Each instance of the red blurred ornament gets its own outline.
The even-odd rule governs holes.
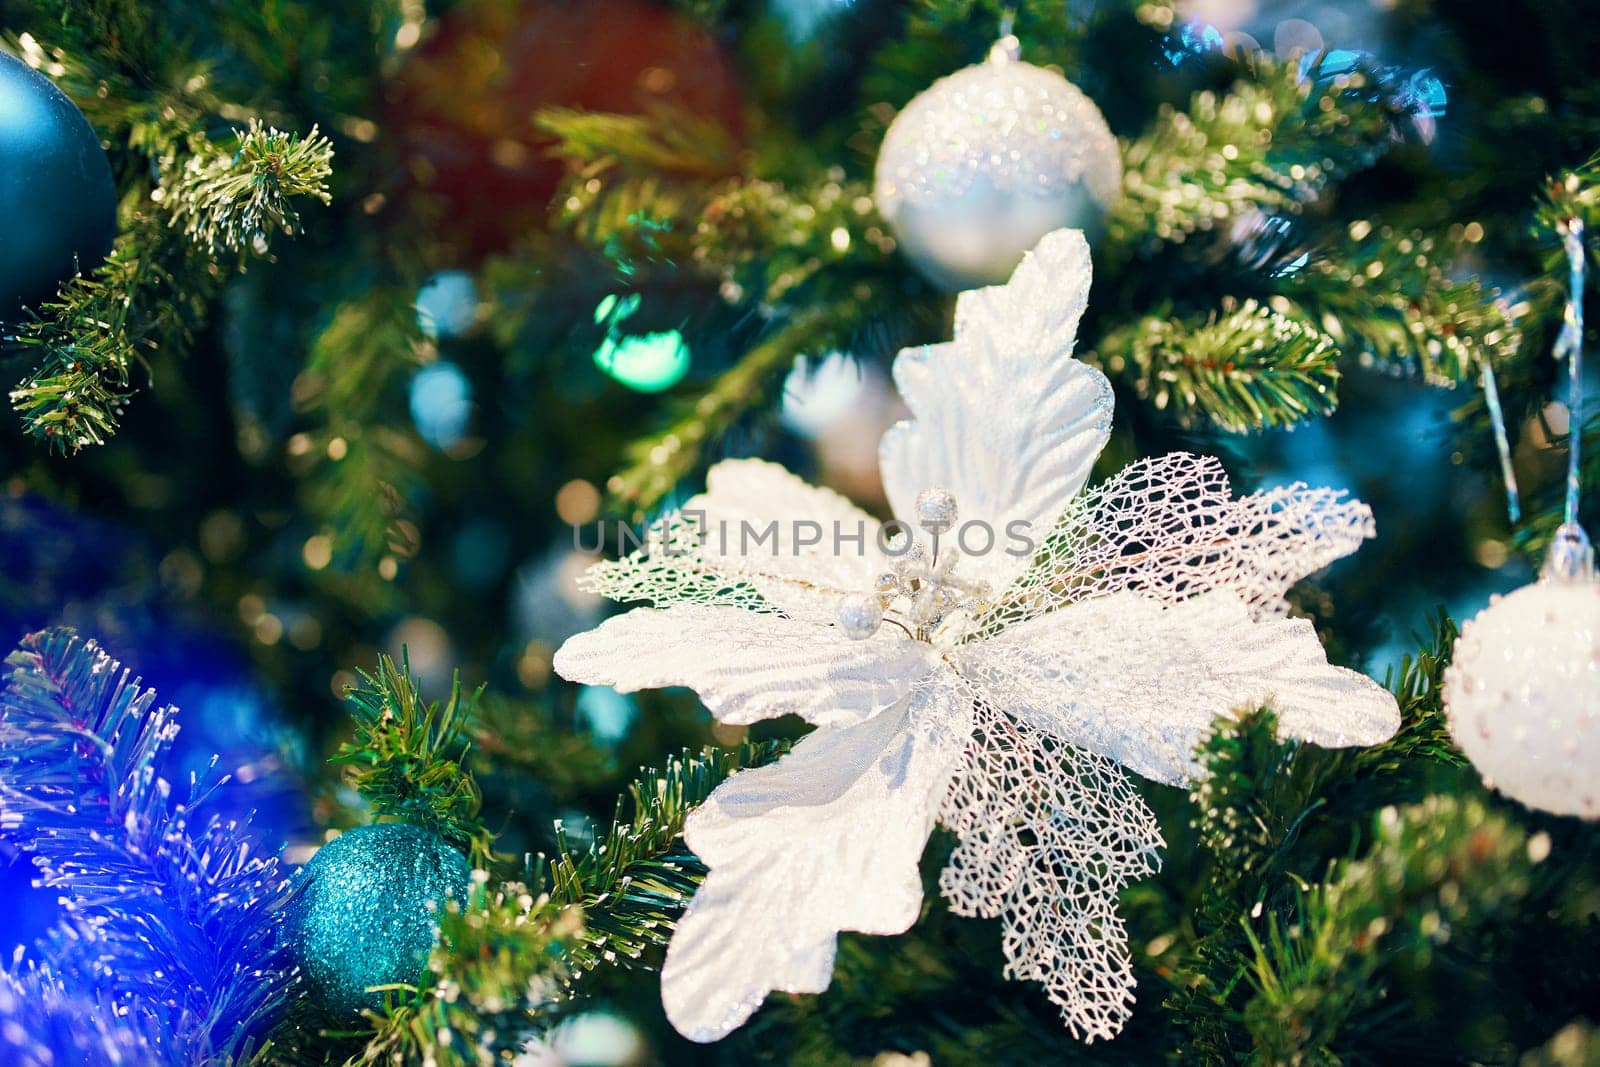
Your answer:
[[[714,118],[737,136],[742,102],[732,63],[702,27],[669,9],[639,0],[469,0],[440,17],[389,87],[389,128],[401,147],[406,203],[435,217],[440,237],[468,263],[510,246],[519,235],[544,226],[565,165],[547,155],[553,139],[533,125],[537,111],[547,107],[639,114],[665,104]]]

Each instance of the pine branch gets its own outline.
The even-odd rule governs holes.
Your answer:
[[[1600,226],[1600,151],[1581,165],[1563,172],[1551,180],[1544,196],[1540,201],[1536,216],[1537,231],[1543,235],[1554,234],[1568,219],[1580,219],[1591,236]]]
[[[574,977],[621,956],[636,961],[649,946],[665,944],[676,918],[700,881],[703,869],[680,841],[688,814],[706,800],[714,789],[736,771],[772,762],[788,750],[785,742],[769,742],[725,750],[707,749],[694,758],[685,753],[668,761],[663,771],[648,770],[629,789],[633,812],[627,819],[621,800],[611,829],[579,856],[567,849],[558,827],[558,854],[547,862],[540,881],[553,901],[583,910],[583,939],[568,952],[567,964]]]
[[[885,295],[881,277],[892,268],[893,241],[874,207],[869,183],[846,180],[842,169],[831,168],[814,183],[795,187],[756,178],[736,179],[713,191],[695,226],[692,253],[695,266],[722,281],[732,299],[752,299],[763,305],[800,307],[821,300],[868,304]],[[835,278],[839,285],[829,288],[822,284]]]
[[[414,538],[404,518],[427,449],[412,430],[390,424],[387,413],[403,406],[403,373],[421,363],[426,344],[418,328],[411,292],[396,286],[376,286],[335,309],[328,324],[312,343],[306,369],[296,387],[296,406],[321,424],[290,442],[290,466],[305,478],[302,504],[334,544],[329,565],[336,572],[372,581],[376,575],[390,581],[398,571],[399,560],[415,552]]]
[[[1326,880],[1306,893],[1293,925],[1274,915],[1264,936],[1250,934],[1254,955],[1252,979],[1256,992],[1244,1009],[1244,1023],[1253,1038],[1255,1055],[1269,1063],[1341,1062],[1338,1049],[1351,1040],[1345,1029],[1385,995],[1379,972],[1406,958],[1424,960],[1451,938],[1462,938],[1473,926],[1515,911],[1528,890],[1533,865],[1525,832],[1475,798],[1438,795],[1412,807],[1384,809],[1376,821],[1374,843],[1362,859],[1336,864]]]
[[[821,350],[849,334],[861,309],[848,305],[818,307],[795,313],[795,317],[752,347],[735,366],[724,372],[690,408],[662,432],[635,443],[629,449],[630,464],[607,482],[613,506],[639,516],[653,507],[702,462],[703,452],[745,414],[770,396],[790,370],[797,356]]]
[[[1253,78],[1237,82],[1225,96],[1209,91],[1196,94],[1186,112],[1164,107],[1150,132],[1127,146],[1124,156],[1124,194],[1108,220],[1108,251],[1115,260],[1168,243],[1180,243],[1199,232],[1219,229],[1246,212],[1293,213],[1341,177],[1373,164],[1405,130],[1413,114],[1404,93],[1371,68],[1361,67],[1329,75],[1314,67],[1303,76],[1297,64],[1260,59]]]
[[[554,108],[541,109],[534,117],[534,125],[558,139],[550,153],[579,165],[587,178],[614,169],[630,174],[665,174],[691,178],[718,178],[731,174],[736,151],[729,133],[715,119],[679,108],[660,107],[644,116]]]
[[[31,635],[6,661],[12,673],[0,697],[0,834],[34,857],[41,884],[60,890],[67,917],[47,944],[46,963],[7,980],[84,998],[153,1036],[152,1052],[163,1062],[175,1064],[236,1058],[285,996],[290,974],[277,939],[277,921],[287,890],[274,858],[255,855],[245,826],[204,814],[207,797],[221,781],[174,781],[166,777],[178,728],[176,708],[155,706],[155,696],[97,646],[61,629]],[[85,1036],[112,1022],[102,1018],[84,1023]],[[39,1039],[53,1042],[47,1017],[40,1022]]]
[[[447,702],[424,702],[405,659],[399,669],[389,657],[381,655],[375,676],[362,672],[362,684],[347,694],[356,726],[354,738],[343,744],[330,762],[348,767],[347,778],[380,818],[390,818],[430,828],[455,847],[467,852],[475,866],[487,867],[492,860],[492,835],[481,819],[482,794],[474,776],[466,766],[471,747],[472,720],[482,691],[464,694],[457,674]]]
[[[1151,317],[1110,334],[1099,346],[1099,360],[1110,374],[1130,379],[1138,395],[1159,410],[1170,411],[1184,427],[1205,420],[1224,430],[1239,433],[1270,427],[1287,426],[1335,408],[1338,351],[1331,338],[1303,322],[1248,300],[1197,323]]]
[[[1311,255],[1303,269],[1279,273],[1274,287],[1311,320],[1320,322],[1348,359],[1412,373],[1435,385],[1452,386],[1465,381],[1475,382],[1485,361],[1497,361],[1515,355],[1521,337],[1506,303],[1476,278],[1458,279],[1452,274],[1452,258],[1439,240],[1420,231],[1399,231],[1362,219],[1349,225],[1341,239]]]
[[[1232,1008],[1247,972],[1248,942],[1238,916],[1259,917],[1270,900],[1282,895],[1285,857],[1310,812],[1321,804],[1318,795],[1324,777],[1314,759],[1301,759],[1304,746],[1294,739],[1278,741],[1276,717],[1270,709],[1262,708],[1233,719],[1223,718],[1197,753],[1206,772],[1191,789],[1192,827],[1210,861],[1194,915],[1195,936],[1183,981],[1166,1003],[1188,1032],[1185,1055],[1189,1063],[1235,1059],[1248,1050],[1233,1022]]]
[[[720,283],[723,297],[733,302],[752,300],[770,309],[852,296],[859,303],[872,301],[877,276],[889,269],[894,243],[874,209],[868,184],[845,180],[842,171],[830,170],[816,183],[794,188],[779,182],[743,176],[710,183],[690,183],[670,175],[610,173],[585,167],[565,186],[559,220],[568,232],[604,257],[623,277],[631,278],[653,265],[692,271]],[[843,291],[816,293],[814,282],[835,277],[842,280]]]
[[[1407,765],[1420,761],[1436,766],[1465,767],[1468,763],[1451,738],[1445,716],[1443,678],[1451,662],[1459,632],[1456,622],[1440,607],[1429,620],[1427,634],[1417,654],[1404,656],[1399,666],[1385,674],[1384,685],[1395,694],[1402,722],[1395,735],[1381,745],[1345,750],[1350,767],[1365,776],[1406,772]]]
[[[102,444],[114,434],[133,391],[133,368],[157,348],[180,351],[188,347],[228,274],[216,262],[216,253],[227,249],[242,270],[249,256],[266,256],[270,230],[285,229],[297,218],[288,198],[310,196],[325,200],[331,145],[314,134],[305,140],[255,125],[229,145],[215,145],[195,131],[207,109],[223,106],[203,89],[210,82],[203,69],[175,69],[187,77],[177,91],[146,88],[115,67],[90,68],[82,59],[44,48],[30,37],[14,42],[25,60],[52,73],[115,145],[121,144],[160,176],[150,188],[136,166],[124,202],[121,229],[107,262],[64,284],[56,298],[37,307],[6,344],[33,355],[36,367],[9,395],[28,433],[62,453]],[[142,16],[113,4],[94,23],[115,27],[128,18],[143,26]],[[112,113],[106,97],[119,101]]]
[[[244,251],[247,247],[263,252],[267,233],[295,234],[299,225],[299,214],[291,200],[307,196],[326,204],[332,201],[326,183],[331,174],[332,144],[314,127],[306,137],[265,127],[252,118],[247,130],[230,146],[207,143],[187,159],[169,191],[172,220],[190,239],[215,254]]]
[[[482,878],[475,880],[466,903],[449,902],[440,918],[440,937],[417,989],[385,1007],[362,1051],[348,1063],[428,1063],[443,1067],[495,1067],[516,1055],[537,1023],[536,1011],[561,989],[564,948],[578,938],[583,921],[579,911],[559,906],[545,896],[534,896],[523,883],[508,882],[491,891]]]
[[[1440,611],[1416,656],[1407,656],[1386,680],[1402,712],[1400,729],[1387,742],[1366,748],[1328,749],[1276,736],[1276,717],[1268,707],[1221,720],[1196,755],[1206,771],[1191,789],[1192,827],[1208,863],[1195,900],[1192,944],[1166,1004],[1187,1033],[1183,1062],[1245,1059],[1253,1049],[1252,1036],[1241,1024],[1259,943],[1279,916],[1296,910],[1308,866],[1321,867],[1323,851],[1302,847],[1308,835],[1336,851],[1348,847],[1341,836],[1351,819],[1363,819],[1389,795],[1406,796],[1433,772],[1465,763],[1449,738],[1443,715],[1442,686],[1457,632],[1453,621]]]
[[[379,1016],[360,1062],[429,1062],[444,1067],[492,1067],[517,1051],[551,1004],[571,995],[573,981],[605,963],[636,960],[650,947],[665,943],[677,917],[700,881],[701,867],[680,841],[687,815],[734,771],[774,760],[787,746],[770,743],[671,759],[663,772],[649,771],[630,788],[633,813],[624,818],[624,801],[610,830],[579,855],[567,849],[562,835],[559,855],[536,864],[527,883],[509,881],[491,890],[481,875],[464,907],[451,902],[441,920],[440,940],[418,987]]]

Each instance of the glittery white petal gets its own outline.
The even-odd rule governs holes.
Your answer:
[[[1329,665],[1311,624],[1304,619],[1253,619],[1245,602],[1232,593],[1217,591],[1169,606],[1129,591],[1088,600],[1010,628],[1000,635],[961,647],[960,671],[987,701],[1063,741],[1103,754],[1153,780],[1176,784],[1198,772],[1192,753],[1218,716],[1245,705],[1267,703],[1277,712],[1282,733],[1331,747],[1377,743],[1398,728],[1399,710],[1390,692],[1359,673]]]
[[[1285,613],[1284,593],[1298,580],[1357,549],[1375,531],[1369,508],[1340,491],[1295,485],[1234,498],[1226,472],[1216,458],[1177,453],[1138,461],[1072,501],[1027,575],[982,622],[992,632],[1077,601],[1129,589],[1166,603],[1177,603],[1213,590],[1227,590],[1246,602],[1256,616]]]
[[[1080,231],[1063,230],[1047,235],[1023,261],[1006,285],[964,292],[958,300],[954,341],[901,352],[894,365],[895,382],[915,418],[896,425],[883,438],[880,461],[886,490],[897,517],[913,522],[915,497],[922,490],[939,485],[955,494],[961,523],[986,522],[995,536],[994,550],[979,554],[976,532],[964,568],[969,577],[985,579],[998,591],[1027,569],[1028,558],[1006,553],[1008,523],[1025,522],[1034,541],[1042,541],[1069,500],[1082,486],[1109,433],[1113,400],[1109,383],[1098,370],[1071,358],[1078,321],[1086,305],[1091,269],[1087,245]]]
[[[962,749],[962,737],[970,715],[970,696],[956,697],[949,671],[941,671],[893,710],[853,726],[819,728],[777,764],[734,774],[688,820],[686,840],[710,871],[678,925],[662,973],[662,995],[668,1018],[681,1033],[696,1041],[714,1041],[742,1024],[771,991],[821,992],[830,982],[838,931],[890,934],[904,931],[915,921],[923,898],[917,865]]]
[[[837,629],[729,606],[681,605],[665,609],[642,608],[614,617],[595,629],[570,638],[555,655],[554,668],[563,678],[588,684],[609,685],[623,692],[674,685],[690,686],[720,721],[740,725],[792,713],[816,724],[855,722],[896,703],[935,663],[931,649],[888,627],[869,640],[852,640]]]
[[[1157,869],[1161,835],[1153,815],[1121,769],[1106,758],[1064,744],[982,702],[976,709],[975,728],[939,817],[961,840],[940,878],[941,891],[957,914],[1002,918],[1007,977],[1041,982],[1060,1009],[1069,1031],[1088,1040],[1113,1037],[1131,1012],[1133,981],[1124,928],[1116,907],[1119,888]]]

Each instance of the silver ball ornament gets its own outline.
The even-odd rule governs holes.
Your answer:
[[[883,609],[877,596],[862,594],[853,594],[843,598],[838,607],[837,618],[841,630],[851,639],[864,640],[876,633],[883,621]]]
[[[1600,616],[1600,581],[1548,578],[1498,598],[1462,628],[1451,666],[1446,670],[1444,695],[1450,732],[1489,785],[1531,807],[1558,814],[1600,818]]]
[[[957,502],[950,491],[941,487],[931,487],[920,492],[916,498],[914,506],[917,522],[921,529],[931,534],[942,535],[954,527],[958,514]]]
[[[953,291],[1005,282],[1024,254],[1046,234],[1066,226],[1095,232],[1121,189],[1121,163],[1116,141],[1095,103],[1058,73],[1020,61],[1015,37],[997,42],[987,62],[963,69],[940,80],[912,100],[892,122],[883,141],[876,165],[875,202],[904,252],[922,274],[937,286]]]

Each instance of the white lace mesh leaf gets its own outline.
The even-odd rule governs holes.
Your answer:
[[[1112,390],[1100,371],[1071,358],[1078,321],[1086,305],[1091,271],[1087,245],[1080,231],[1061,230],[1046,237],[1023,261],[1007,285],[963,292],[958,300],[954,341],[901,352],[893,365],[896,384],[914,417],[886,432],[879,452],[885,488],[897,517],[911,521],[916,494],[935,485],[950,490],[959,505],[961,522],[983,521],[994,531],[996,550],[969,558],[962,566],[968,577],[987,580],[995,590],[1003,589],[1026,568],[1028,560],[1002,552],[1009,523],[1029,522],[1034,540],[1042,539],[1066,503],[1081,488],[1110,431]]]
[[[1255,615],[1281,615],[1287,608],[1282,596],[1297,581],[1357,549],[1375,531],[1369,507],[1339,491],[1294,485],[1235,498],[1222,463],[1213,457],[1177,453],[1138,461],[1074,499],[1036,555],[1029,571],[979,624],[984,633],[1002,629],[1073,602],[1129,589],[1171,605],[1215,590],[1228,590],[1249,605]]]
[[[937,663],[931,648],[887,626],[869,641],[850,640],[838,629],[729,606],[682,604],[666,609],[640,608],[611,618],[598,627],[569,639],[555,655],[554,668],[562,677],[590,685],[610,685],[622,693],[674,685],[690,686],[719,721],[740,725],[794,713],[817,725],[859,721],[896,702]]]
[[[1090,1040],[1114,1037],[1131,1012],[1134,984],[1123,924],[1117,912],[1117,894],[1123,886],[1158,869],[1162,840],[1156,820],[1125,774],[1109,759],[1064,745],[982,702],[977,705],[974,731],[940,811],[940,819],[961,841],[940,877],[941,891],[957,914],[1002,918],[1007,977],[1042,982],[1072,1035]]]
[[[923,898],[918,863],[955,767],[970,718],[971,696],[956,696],[948,670],[942,683],[931,682],[878,716],[850,726],[818,728],[776,764],[735,774],[689,817],[686,836],[690,848],[708,865],[709,873],[677,926],[662,972],[662,998],[668,1017],[680,1033],[696,1041],[715,1041],[743,1023],[771,991],[822,992],[830,982],[838,931],[898,934],[915,922]]]
[[[643,602],[662,608],[677,605],[730,606],[754,612],[773,613],[779,611],[748,579],[700,558],[698,527],[672,512],[651,526],[646,546],[614,561],[602,561],[591,566],[579,580],[579,588],[621,603]]]
[[[1269,704],[1278,715],[1282,732],[1328,747],[1376,743],[1393,734],[1400,720],[1394,695],[1362,674],[1330,665],[1311,623],[1303,619],[1253,618],[1245,602],[1231,592],[1218,590],[1171,605],[1129,591],[1079,602],[959,649],[958,668],[983,699],[1061,740],[1108,756],[1138,774],[1174,785],[1200,772],[1192,753],[1217,717],[1245,705]]]
[[[647,601],[659,607],[682,603],[728,604],[760,610],[777,609],[790,616],[822,623],[833,622],[840,596],[869,589],[881,557],[875,545],[879,522],[836,492],[810,485],[777,464],[755,459],[724,460],[708,470],[706,490],[661,522],[654,545],[614,563],[598,564],[584,582],[589,590],[620,601]]]

